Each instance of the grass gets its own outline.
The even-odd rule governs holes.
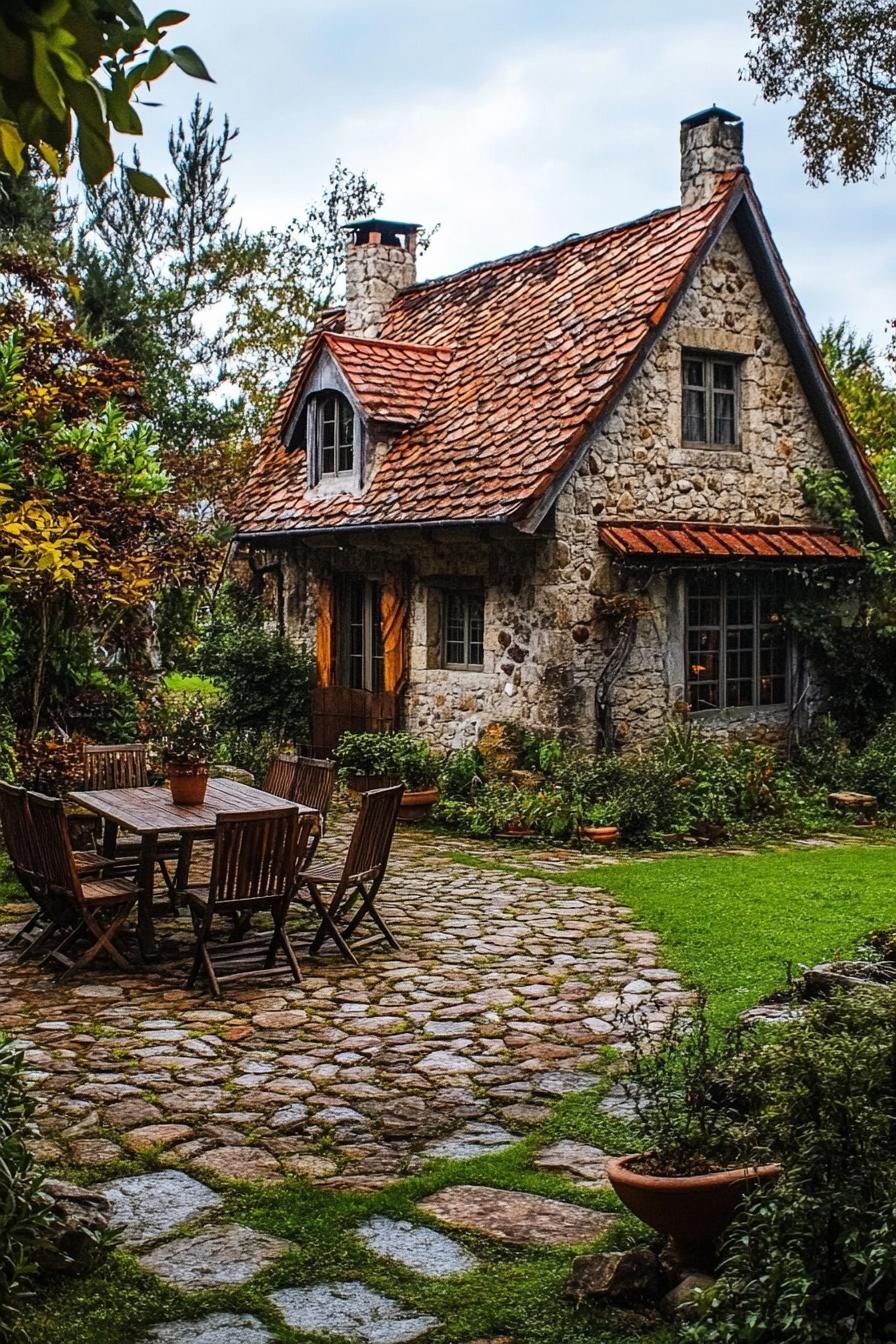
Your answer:
[[[607,888],[633,910],[638,923],[660,934],[663,958],[691,984],[706,987],[714,1019],[727,1022],[786,983],[788,965],[811,964],[854,952],[857,945],[872,929],[896,925],[896,852],[892,846],[864,844],[837,848],[764,850],[751,855],[701,855],[670,857],[650,863],[632,861],[562,874],[540,872],[541,876],[565,884]]]

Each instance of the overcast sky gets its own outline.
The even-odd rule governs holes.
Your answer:
[[[240,129],[230,169],[240,214],[250,228],[286,223],[318,195],[336,158],[372,177],[384,189],[386,216],[442,226],[420,266],[421,278],[631,218],[678,200],[678,124],[681,118],[714,102],[744,117],[746,159],[778,244],[814,328],[843,316],[884,344],[889,316],[896,314],[896,241],[893,224],[896,184],[892,178],[857,186],[808,187],[798,151],[787,139],[787,108],[760,103],[756,89],[737,78],[749,40],[744,0],[487,0],[192,0],[190,20],[175,32],[203,56],[217,84],[199,85],[172,69],[153,90],[164,106],[144,114],[149,134],[142,152],[147,169],[163,168],[164,130],[201,89]]]

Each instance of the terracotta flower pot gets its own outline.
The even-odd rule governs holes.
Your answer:
[[[599,844],[609,846],[617,843],[620,837],[619,827],[615,826],[604,826],[582,825],[577,829],[580,838]]]
[[[411,822],[420,820],[426,816],[432,807],[438,800],[440,795],[438,787],[432,787],[412,790],[406,787],[404,791],[398,813],[398,820],[406,822]]]
[[[682,1264],[690,1269],[707,1272],[714,1270],[718,1240],[731,1222],[744,1195],[760,1184],[770,1183],[777,1179],[781,1170],[779,1164],[714,1172],[706,1175],[675,1177],[644,1175],[630,1169],[643,1154],[631,1154],[610,1160],[607,1166],[607,1176],[616,1195],[632,1213],[651,1228],[670,1237]]]
[[[209,764],[182,765],[175,762],[168,762],[166,768],[173,803],[177,806],[197,806],[202,804],[205,797],[209,775]]]
[[[517,838],[535,836],[535,829],[523,821],[512,821],[505,824],[504,828],[497,833],[498,838]]]
[[[372,790],[392,786],[400,782],[397,778],[387,775],[348,775],[345,782],[348,788],[352,793],[357,795]]]

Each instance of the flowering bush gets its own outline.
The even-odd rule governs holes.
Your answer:
[[[213,756],[213,733],[206,709],[200,697],[169,693],[155,697],[149,706],[148,725],[152,742],[166,764],[189,766],[206,765]]]

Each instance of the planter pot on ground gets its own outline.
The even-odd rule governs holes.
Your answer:
[[[601,826],[583,825],[578,828],[578,833],[580,838],[589,842],[608,846],[618,843],[620,836],[619,828],[615,826]]]
[[[202,804],[205,798],[209,775],[209,768],[208,764],[196,765],[185,765],[169,762],[166,767],[173,804],[180,806],[197,806]]]
[[[718,1240],[732,1220],[744,1195],[760,1184],[770,1183],[778,1178],[781,1169],[779,1164],[715,1172],[706,1175],[674,1177],[645,1175],[630,1169],[644,1154],[632,1154],[609,1161],[606,1173],[614,1191],[623,1204],[645,1224],[670,1238],[683,1266],[698,1271],[713,1272]]]
[[[381,788],[390,787],[400,782],[396,777],[385,775],[348,775],[345,781],[348,788],[352,793],[358,795],[362,793]]]
[[[435,787],[413,790],[406,787],[402,796],[402,800],[398,813],[398,820],[406,822],[411,822],[423,819],[439,799],[439,790]]]
[[[523,822],[508,822],[501,831],[497,832],[497,838],[511,838],[516,839],[534,836],[536,832],[534,828]]]

